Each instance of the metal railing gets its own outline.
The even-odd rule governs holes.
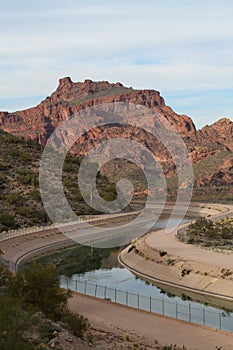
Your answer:
[[[112,288],[89,282],[63,276],[60,279],[60,283],[61,287],[98,298],[112,301],[112,302],[128,306],[134,308],[147,311],[161,315],[167,316],[192,323],[211,327],[216,329],[223,330],[230,332],[233,332],[233,318],[232,314],[224,311],[216,310],[210,307],[195,305],[190,302],[183,303],[183,304],[171,299],[171,301],[164,298],[157,298],[120,290],[116,288]]]
[[[139,214],[141,212],[137,211],[132,211],[134,212],[121,213],[111,214],[95,215],[87,216],[89,215],[84,215],[79,217],[79,220],[73,222],[63,223],[55,223],[51,225],[47,226],[38,226],[30,227],[14,230],[10,230],[6,232],[1,232],[0,237],[0,242],[17,237],[29,234],[43,232],[41,231],[46,231],[54,229],[64,228],[70,226],[72,232],[72,227],[76,225],[80,225],[84,222],[83,221],[87,222],[100,221],[130,216]],[[76,226],[75,229],[77,229]]]

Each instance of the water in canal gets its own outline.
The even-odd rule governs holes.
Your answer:
[[[76,291],[100,298],[109,300],[136,308],[168,316],[190,322],[228,331],[233,332],[233,313],[229,312],[213,307],[189,300],[167,293],[162,292],[161,289],[137,277],[125,268],[115,267],[107,269],[102,268],[82,274],[75,274],[70,278],[61,275],[61,286]],[[158,220],[155,229],[159,229],[165,227],[168,218]],[[185,218],[183,222],[191,221],[193,218]]]
[[[228,312],[209,306],[188,300],[184,300],[179,297],[161,292],[161,289],[138,278],[131,272],[124,268],[113,268],[109,269],[101,269],[80,274],[74,275],[70,278],[61,275],[61,286],[76,291],[89,295],[104,299],[108,299],[115,302],[148,311],[198,324],[209,326],[215,328],[233,332],[233,313]]]

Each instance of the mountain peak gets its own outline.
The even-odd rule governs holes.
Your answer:
[[[59,80],[59,84],[58,89],[66,89],[68,87],[70,89],[73,83],[70,77],[63,77],[65,78],[60,78]]]
[[[224,117],[220,119],[213,124],[213,125],[217,125],[222,126],[231,124],[232,122],[229,118],[225,117]]]
[[[199,138],[199,142],[211,143],[216,144],[221,144],[223,145],[232,151],[233,151],[233,123],[229,118],[223,117],[214,123],[210,125],[207,125],[200,130],[198,132]]]

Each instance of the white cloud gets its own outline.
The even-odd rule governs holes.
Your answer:
[[[37,3],[26,0],[5,3],[1,6],[2,19],[0,25],[1,34],[0,41],[0,101],[9,100],[18,98],[48,95],[56,86],[58,77],[69,75],[75,80],[85,79],[119,81],[137,88],[155,88],[167,94],[189,92],[189,96],[200,90],[201,95],[208,95],[207,90],[233,91],[233,69],[232,65],[233,53],[233,28],[232,17],[233,3],[229,0],[222,2],[215,0],[184,0],[126,1],[110,2],[106,0],[99,1],[63,0],[43,0]],[[228,92],[226,99],[222,94],[220,102],[222,114],[229,113],[232,103]],[[195,111],[195,99],[189,98],[185,103],[189,112]],[[208,123],[215,110],[210,108],[205,117]],[[174,109],[181,107],[174,98]],[[206,108],[202,98],[201,110]],[[0,108],[4,109],[4,102]]]

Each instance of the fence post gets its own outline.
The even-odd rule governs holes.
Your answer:
[[[96,282],[95,291],[95,298],[97,294],[97,284]]]
[[[117,300],[117,292],[116,287],[114,293],[115,291],[115,304]]]
[[[175,305],[176,305],[176,320],[178,317],[178,306],[177,301]]]
[[[104,297],[106,300],[106,296],[107,288],[105,285],[104,293]]]
[[[138,310],[140,306],[140,296],[138,292]]]
[[[128,306],[128,291],[126,291],[126,306]]]
[[[221,331],[222,327],[222,323],[221,316],[221,312],[219,312],[219,328]]]
[[[189,321],[191,324],[191,303],[189,303]]]
[[[87,286],[87,281],[85,279],[84,286],[84,294],[86,294]]]
[[[164,315],[164,299],[162,299],[162,315]]]
[[[76,277],[76,293],[78,289],[77,286],[78,279]]]
[[[203,306],[203,324],[205,327],[205,308]]]
[[[150,313],[152,310],[152,299],[150,295]]]

